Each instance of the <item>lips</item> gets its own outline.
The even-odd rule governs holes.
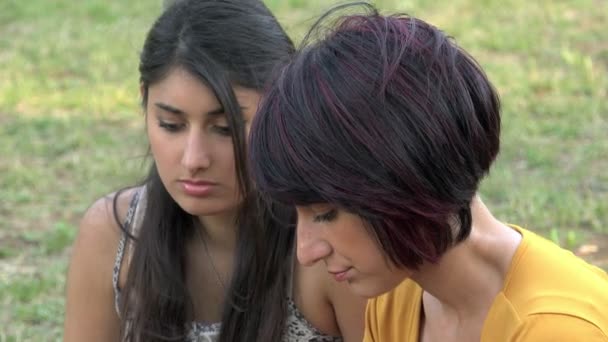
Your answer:
[[[201,180],[180,180],[179,182],[181,183],[183,191],[188,195],[195,197],[204,197],[209,195],[217,184],[212,182]]]
[[[345,269],[337,271],[332,271],[328,270],[329,273],[333,275],[334,279],[339,282],[345,281],[349,279],[350,277],[350,273],[349,271],[353,268],[351,267]]]

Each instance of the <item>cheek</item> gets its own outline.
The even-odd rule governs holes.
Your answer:
[[[363,256],[363,260],[367,262],[370,266],[378,269],[382,269],[389,268],[389,266],[381,248],[376,242],[370,239],[360,246],[360,251]]]
[[[159,143],[159,138],[155,128],[153,127],[148,126],[147,131],[147,136],[150,147],[151,153],[154,155],[156,151],[157,151],[160,144]]]
[[[357,262],[360,266],[368,271],[375,269],[379,269],[387,267],[385,258],[382,247],[377,243],[375,239],[365,227],[361,220],[357,219],[345,224],[341,232],[341,236],[336,236],[333,238],[335,242],[344,253]]]
[[[154,127],[150,127],[152,128],[148,128],[148,139],[150,146],[150,150],[154,158],[157,162],[160,158],[162,161],[163,150],[163,146],[167,144],[162,144],[162,140],[160,132]]]
[[[216,173],[225,179],[231,176],[235,184],[237,175],[236,170],[236,163],[233,148],[233,143],[229,140],[218,144],[213,145],[213,165],[214,173]]]
[[[181,157],[180,148],[181,141],[176,137],[172,139],[165,132],[161,131],[161,128],[152,126],[147,129],[147,134],[150,147],[150,151],[159,171],[176,167],[179,162]]]

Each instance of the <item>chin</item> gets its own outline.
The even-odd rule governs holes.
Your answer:
[[[377,297],[391,291],[401,283],[397,282],[375,281],[370,280],[368,281],[353,281],[349,283],[352,292],[358,296],[369,299]]]
[[[197,200],[195,201],[181,201],[177,204],[186,212],[191,215],[196,216],[209,216],[222,215],[235,210],[235,206],[229,206],[217,205],[220,203],[200,203],[203,201]]]
[[[224,208],[216,208],[194,207],[187,207],[181,206],[184,211],[191,215],[196,216],[210,216],[223,215],[231,211],[230,209]]]
[[[349,283],[349,286],[353,293],[358,296],[369,299],[379,296],[391,290],[391,288],[387,288],[380,285],[382,284],[373,284],[362,282],[354,281]]]

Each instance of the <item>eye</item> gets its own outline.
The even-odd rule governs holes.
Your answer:
[[[229,136],[231,135],[231,131],[230,127],[226,126],[214,125],[212,128],[213,131],[221,135],[225,136]]]
[[[314,216],[313,221],[316,222],[329,222],[333,220],[337,217],[338,212],[336,209],[332,209],[324,213]]]
[[[183,128],[183,124],[179,124],[171,123],[160,120],[159,119],[158,124],[159,126],[168,132],[173,133],[177,132],[181,129]]]

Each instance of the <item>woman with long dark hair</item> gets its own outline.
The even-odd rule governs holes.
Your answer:
[[[297,256],[306,265],[323,264],[357,294],[371,299],[367,304],[365,341],[486,341],[608,341],[608,277],[606,273],[526,229],[504,223],[495,218],[476,193],[499,151],[500,108],[498,95],[479,65],[448,36],[423,20],[403,15],[384,16],[368,5],[366,14],[341,16],[333,29],[297,52],[265,94],[251,129],[249,145],[252,175],[257,187],[275,202],[297,206]]]
[[[65,341],[320,341],[361,340],[364,301],[353,297],[345,287],[332,281],[323,267],[301,267],[294,260],[294,231],[287,226],[295,222],[293,208],[277,205],[271,208],[262,205],[248,178],[245,148],[248,126],[256,110],[263,86],[269,81],[273,69],[293,52],[293,44],[261,0],[180,0],[167,7],[148,33],[140,58],[140,86],[152,162],[148,177],[138,186],[125,189],[99,199],[85,214],[73,251],[68,278]]]

